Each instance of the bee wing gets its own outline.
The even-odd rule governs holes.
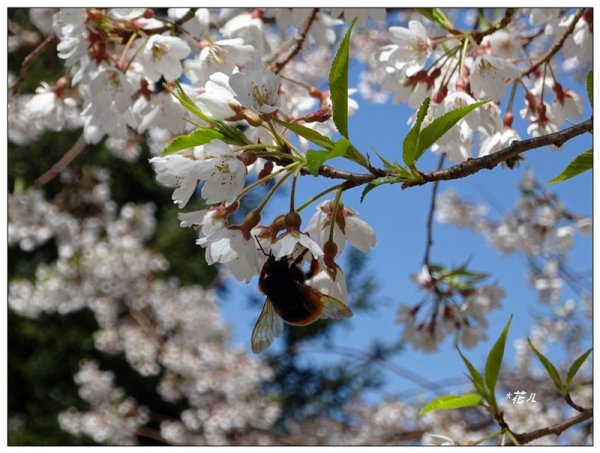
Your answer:
[[[339,300],[333,297],[326,295],[322,295],[321,300],[323,304],[323,310],[321,316],[323,318],[329,318],[338,319],[349,318],[353,316],[352,312],[348,306]]]
[[[271,301],[267,298],[260,315],[253,330],[251,341],[252,351],[257,354],[265,351],[276,337],[280,335],[282,331],[283,321],[275,312]]]

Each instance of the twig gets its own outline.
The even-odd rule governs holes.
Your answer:
[[[430,264],[429,259],[430,255],[430,251],[433,244],[432,233],[433,220],[436,202],[437,193],[439,184],[439,181],[435,181],[433,186],[431,199],[427,222],[427,234],[425,255],[423,260],[423,264],[427,267],[429,274],[431,274],[430,269]],[[438,165],[438,171],[442,169],[444,161],[445,154],[441,154]]]
[[[553,434],[557,436],[570,427],[583,422],[593,417],[593,408],[584,409],[584,412],[562,422],[552,425],[548,427],[525,433],[518,434],[513,432],[513,434],[520,445],[525,444],[542,437]]]
[[[63,155],[59,161],[55,163],[52,167],[34,181],[34,185],[38,188],[43,186],[52,180],[66,168],[85,148],[86,144],[83,135],[81,135],[72,147]]]
[[[585,12],[585,8],[580,8],[576,13],[571,23],[560,38],[552,47],[548,52],[537,61],[528,69],[521,74],[521,77],[525,77],[532,73],[543,64],[549,61],[563,46],[566,40],[573,32],[578,22]]]
[[[496,24],[483,31],[473,32],[471,35],[477,44],[480,44],[483,38],[488,35],[492,34],[497,31],[504,28],[511,22],[516,10],[515,8],[507,8],[504,17]]]
[[[317,16],[318,8],[314,8],[311,14],[307,19],[300,34],[296,36],[294,44],[291,50],[288,54],[283,61],[275,62],[274,67],[275,65],[274,72],[277,74],[296,56],[301,49],[311,27]]]
[[[428,380],[425,377],[413,372],[409,369],[395,364],[389,361],[382,360],[369,353],[355,348],[335,346],[325,349],[307,346],[295,346],[295,352],[316,352],[343,355],[347,357],[351,357],[368,362],[373,362],[378,363],[381,367],[386,368],[400,376],[418,385],[422,388],[431,391],[438,391],[443,390],[442,386]]]
[[[441,180],[452,180],[465,177],[485,169],[492,169],[499,164],[507,160],[527,151],[549,145],[554,145],[559,147],[567,141],[575,137],[591,131],[593,128],[593,118],[581,123],[560,131],[539,137],[518,141],[513,141],[510,145],[499,151],[490,155],[474,159],[470,159],[447,169],[421,174],[422,181],[406,182],[401,186],[404,188],[423,185],[430,182]]]
[[[499,164],[524,152],[549,145],[562,146],[566,141],[593,130],[593,118],[555,133],[520,141],[514,141],[508,146],[493,154],[479,158],[471,159],[446,169],[432,172],[421,173],[422,180],[416,181],[407,181],[402,184],[403,189],[410,187],[423,185],[435,181],[459,179],[478,172],[484,169],[492,169]],[[389,176],[394,176],[391,172],[380,169],[372,168],[373,173],[356,173],[337,169],[328,165],[322,165],[319,169],[319,175],[329,178],[345,180],[345,190],[371,182],[380,177]],[[278,157],[262,156],[280,165],[289,165],[289,161]],[[305,176],[311,173],[306,167],[299,172]]]
[[[12,84],[11,92],[14,96],[17,93],[19,85],[22,83],[26,76],[29,68],[37,58],[44,53],[45,53],[48,48],[56,43],[57,40],[55,35],[50,35],[43,41],[26,56],[23,61],[21,67],[19,74],[13,85]]]

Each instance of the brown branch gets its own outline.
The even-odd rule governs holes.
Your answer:
[[[480,44],[483,38],[488,35],[492,34],[497,31],[506,27],[511,22],[516,10],[515,8],[507,8],[504,17],[496,24],[483,31],[473,32],[471,35],[477,44]]]
[[[421,173],[422,179],[418,181],[407,181],[402,184],[403,189],[410,187],[423,185],[435,181],[459,179],[476,173],[484,169],[492,169],[499,164],[507,160],[515,157],[527,151],[549,145],[562,146],[566,141],[593,130],[593,118],[586,121],[555,133],[520,141],[514,141],[508,146],[493,154],[479,158],[471,159],[446,169],[431,172]],[[389,171],[375,168],[371,168],[371,173],[356,173],[337,169],[328,165],[320,165],[318,174],[322,176],[333,179],[340,179],[346,181],[344,189],[345,190],[371,182],[380,177],[395,175]],[[283,166],[288,165],[292,161],[285,159],[264,155],[261,157]],[[307,175],[311,173],[307,168],[303,168],[300,174]]]
[[[83,135],[81,135],[72,147],[62,156],[60,160],[56,163],[48,170],[34,181],[34,185],[39,188],[43,186],[52,180],[66,168],[85,148],[86,144]]]
[[[274,70],[275,74],[279,74],[284,67],[298,54],[302,47],[307,37],[309,31],[311,27],[317,16],[319,9],[315,7],[312,12],[306,21],[300,34],[295,38],[293,46],[291,50],[288,54],[283,61],[275,62],[274,66],[275,66]]]
[[[553,434],[558,436],[567,429],[575,425],[583,422],[593,417],[593,408],[584,409],[584,412],[562,422],[552,425],[548,427],[525,433],[518,434],[513,432],[513,434],[517,441],[522,445],[542,437]]]
[[[26,56],[23,61],[21,67],[19,74],[17,78],[12,86],[11,91],[12,95],[16,94],[19,86],[25,78],[30,67],[36,59],[42,55],[52,45],[56,44],[57,40],[56,36],[50,35],[43,41]]]
[[[148,35],[161,34],[174,28],[178,28],[186,22],[192,19],[195,15],[197,8],[190,8],[185,15],[178,19],[172,22],[161,19],[157,19],[167,23],[167,25],[157,28],[143,31]]]
[[[580,8],[575,14],[574,19],[556,43],[552,47],[548,52],[537,61],[528,69],[521,74],[521,77],[525,77],[529,75],[542,65],[550,60],[563,46],[566,40],[573,32],[578,22],[585,12],[585,8]]]
[[[484,169],[492,169],[508,159],[513,158],[527,151],[549,145],[554,145],[559,147],[567,141],[575,137],[593,130],[593,119],[591,118],[581,123],[560,131],[539,137],[518,141],[513,141],[510,145],[499,151],[490,155],[474,159],[470,159],[464,162],[443,170],[426,173],[421,174],[423,180],[411,182],[413,181],[403,183],[402,188],[423,185],[430,182],[442,180],[452,180],[465,177]]]
[[[432,194],[428,216],[427,223],[427,233],[425,255],[424,254],[423,264],[427,267],[427,271],[431,274],[430,267],[430,262],[429,260],[431,248],[433,244],[433,218],[435,210],[437,193],[439,185],[439,181],[435,181],[433,187]],[[444,161],[445,155],[446,154],[442,154],[439,159],[438,167],[438,171],[442,169]]]

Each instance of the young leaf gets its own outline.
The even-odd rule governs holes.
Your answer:
[[[367,184],[361,195],[360,203],[361,201],[361,204],[367,194],[374,188],[383,184],[393,184],[403,182],[403,179],[397,176],[385,176],[376,179]]]
[[[331,139],[310,128],[297,124],[283,121],[275,119],[275,121],[298,135],[319,146],[325,149],[333,149],[335,144]]]
[[[423,102],[418,111],[415,123],[403,141],[403,160],[408,167],[412,166],[416,160],[419,137],[421,130],[421,126],[430,105],[430,97],[427,97]]]
[[[591,348],[585,352],[577,359],[575,361],[571,366],[568,371],[566,380],[565,387],[569,387],[568,386],[576,374],[579,369],[585,361],[593,349]]]
[[[337,157],[343,157],[348,155],[351,145],[347,139],[343,139],[335,143],[334,148],[330,150],[322,151],[308,150],[306,153],[306,165],[310,172],[317,177],[319,168],[325,161]]]
[[[424,415],[428,412],[436,410],[444,410],[476,406],[480,404],[481,400],[480,395],[474,394],[469,394],[465,395],[446,395],[434,399],[421,409],[420,415]]]
[[[481,375],[465,356],[462,353],[458,347],[456,347],[463,361],[467,367],[471,376],[471,380],[473,384],[481,396],[488,400],[488,393],[484,383],[483,378]]]
[[[185,92],[183,88],[179,82],[175,80],[176,91],[172,91],[165,83],[166,90],[167,88],[173,96],[174,95],[177,99],[186,109],[200,118],[211,125],[216,126],[219,122],[209,117],[203,113],[189,97]]]
[[[451,128],[468,114],[477,108],[491,101],[490,100],[486,100],[478,102],[459,108],[449,112],[434,120],[420,132],[417,150],[415,156],[415,161],[431,146]]]
[[[486,360],[485,369],[485,380],[486,386],[489,391],[490,403],[495,406],[495,395],[494,393],[496,384],[502,363],[506,340],[512,319],[512,314],[498,339],[490,351]]]
[[[356,17],[346,32],[332,64],[329,76],[330,97],[332,104],[332,115],[334,123],[341,135],[348,138],[348,72],[349,52],[350,36],[357,19]]]
[[[171,154],[184,149],[188,149],[208,143],[214,139],[224,140],[224,136],[219,132],[212,129],[204,128],[198,128],[190,134],[179,136],[172,140],[162,153],[161,157]]]
[[[585,151],[579,155],[572,161],[568,164],[566,168],[557,176],[551,180],[546,183],[548,185],[567,180],[593,168],[593,149],[588,149],[590,150]]]
[[[528,337],[528,342],[531,348],[537,356],[553,381],[556,387],[562,395],[565,391],[565,387],[562,381],[558,372],[552,363],[541,353],[536,349]]]
[[[445,13],[439,8],[415,8],[417,12],[435,23],[442,28],[450,31],[454,29],[454,26],[451,21]]]
[[[587,76],[587,90],[588,98],[590,102],[590,105],[594,106],[593,105],[593,71],[590,71]]]

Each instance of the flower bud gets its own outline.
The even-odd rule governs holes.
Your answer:
[[[285,217],[285,224],[287,229],[289,230],[293,229],[294,230],[299,230],[302,221],[300,216],[298,213],[294,212],[288,212]]]
[[[331,269],[335,269],[336,267],[335,259],[337,255],[338,248],[334,241],[329,240],[323,245],[324,257],[324,261],[327,267]]]
[[[512,112],[506,112],[505,116],[504,117],[504,127],[508,129],[512,128],[513,120],[514,120],[514,116]]]
[[[247,166],[252,165],[257,160],[257,156],[255,152],[251,150],[245,150],[239,154],[238,159],[242,162]]]
[[[259,173],[257,178],[262,179],[270,175],[273,169],[274,165],[272,161],[266,161],[262,170]]]

